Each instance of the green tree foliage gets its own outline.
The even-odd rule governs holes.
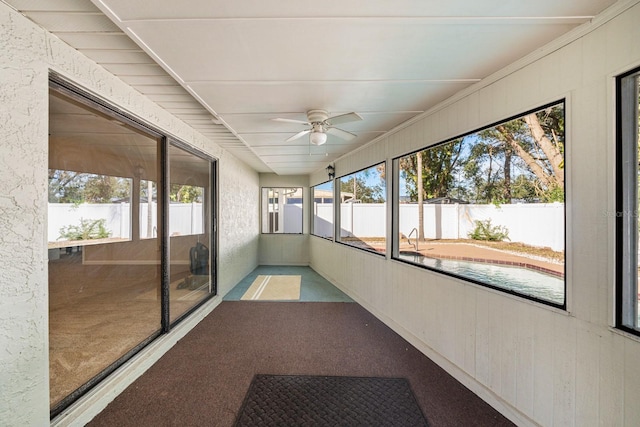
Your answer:
[[[385,203],[383,172],[374,168],[369,169],[347,176],[340,179],[340,189],[341,193],[348,193],[353,194],[353,199],[365,203]],[[367,182],[369,181],[376,181],[377,177],[380,184],[373,184]]]
[[[511,194],[510,185],[505,182],[504,177],[505,168],[500,163],[505,153],[504,146],[496,143],[485,137],[480,133],[477,138],[477,142],[471,146],[468,156],[465,160],[463,168],[465,178],[468,180],[469,191],[466,193],[471,196],[474,203],[492,203],[505,202],[505,194]]]
[[[76,204],[85,203],[113,203],[123,201],[129,201],[131,196],[131,179],[127,178],[92,174],[61,170],[49,170],[49,202],[54,203],[72,203]]]
[[[170,189],[170,193],[169,197],[171,202],[182,203],[189,203],[202,202],[204,188],[190,185],[176,184],[171,184]]]
[[[423,197],[425,200],[439,197],[446,197],[450,195],[450,191],[455,183],[455,173],[459,167],[459,162],[463,146],[463,139],[458,139],[453,141],[422,151],[422,177]],[[400,161],[401,174],[405,180],[406,191],[411,201],[416,202],[418,199],[417,189],[418,169],[417,171],[418,160],[416,154],[403,157]]]
[[[131,189],[131,180],[126,178],[101,175],[93,175],[87,179],[84,190],[85,202],[90,203],[111,203],[125,201],[130,201]]]
[[[49,196],[48,198],[50,203],[73,203],[78,204],[84,202],[84,184],[80,173],[76,172],[60,170],[55,170],[49,169],[49,184],[48,188]]]
[[[537,202],[549,202],[564,201],[564,143],[565,135],[564,112],[562,105],[557,105],[440,145],[422,151],[423,166],[422,170],[423,196],[425,200],[442,197],[453,197],[475,203],[510,203],[514,201]],[[410,201],[417,201],[417,155],[404,156],[400,161],[401,176],[404,180]]]

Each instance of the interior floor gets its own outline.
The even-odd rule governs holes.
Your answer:
[[[329,302],[288,302],[224,301],[90,422],[88,426],[149,426],[153,425],[232,426],[255,374],[406,378],[430,426],[512,426],[512,423],[357,303]]]
[[[69,253],[49,262],[49,351],[50,403],[52,407],[141,343],[161,330],[160,275],[158,264],[123,265],[88,265],[83,262],[82,251]],[[192,289],[180,287],[183,280],[176,279],[171,282],[170,297],[170,321],[174,321],[208,295],[208,289]]]
[[[263,275],[269,275],[273,276],[282,275],[297,275],[301,276],[300,290],[300,296],[298,301],[307,302],[354,302],[351,298],[333,285],[323,277],[309,267],[303,266],[264,266],[259,266],[239,282],[224,298],[225,301],[236,301],[240,300],[247,290],[258,276]]]

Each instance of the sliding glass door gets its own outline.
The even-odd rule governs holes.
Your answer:
[[[74,87],[52,80],[50,89],[48,219],[50,401],[51,415],[54,416],[103,379],[151,341],[165,332],[215,293],[215,160],[163,135]]]

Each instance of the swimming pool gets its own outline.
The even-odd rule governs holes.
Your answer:
[[[493,286],[512,291],[563,306],[565,289],[564,280],[560,278],[525,268],[500,265],[488,263],[430,258],[414,252],[401,252],[398,258],[413,263],[420,264]]]

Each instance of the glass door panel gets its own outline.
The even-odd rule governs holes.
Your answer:
[[[205,299],[215,293],[213,264],[214,242],[212,230],[214,201],[213,194],[213,165],[212,161],[196,155],[172,144],[169,148],[169,237],[170,283],[169,287],[170,307],[170,319],[172,323],[180,318]]]
[[[67,96],[53,89],[50,93],[49,140],[49,196],[48,213],[50,404],[53,413],[107,374],[115,362],[126,357],[161,330],[160,270],[161,246],[156,224],[141,226],[141,219],[155,221],[158,216],[158,203],[140,188],[143,182],[147,193],[159,180],[158,173],[160,142],[158,137],[143,132],[126,121],[87,100]]]

